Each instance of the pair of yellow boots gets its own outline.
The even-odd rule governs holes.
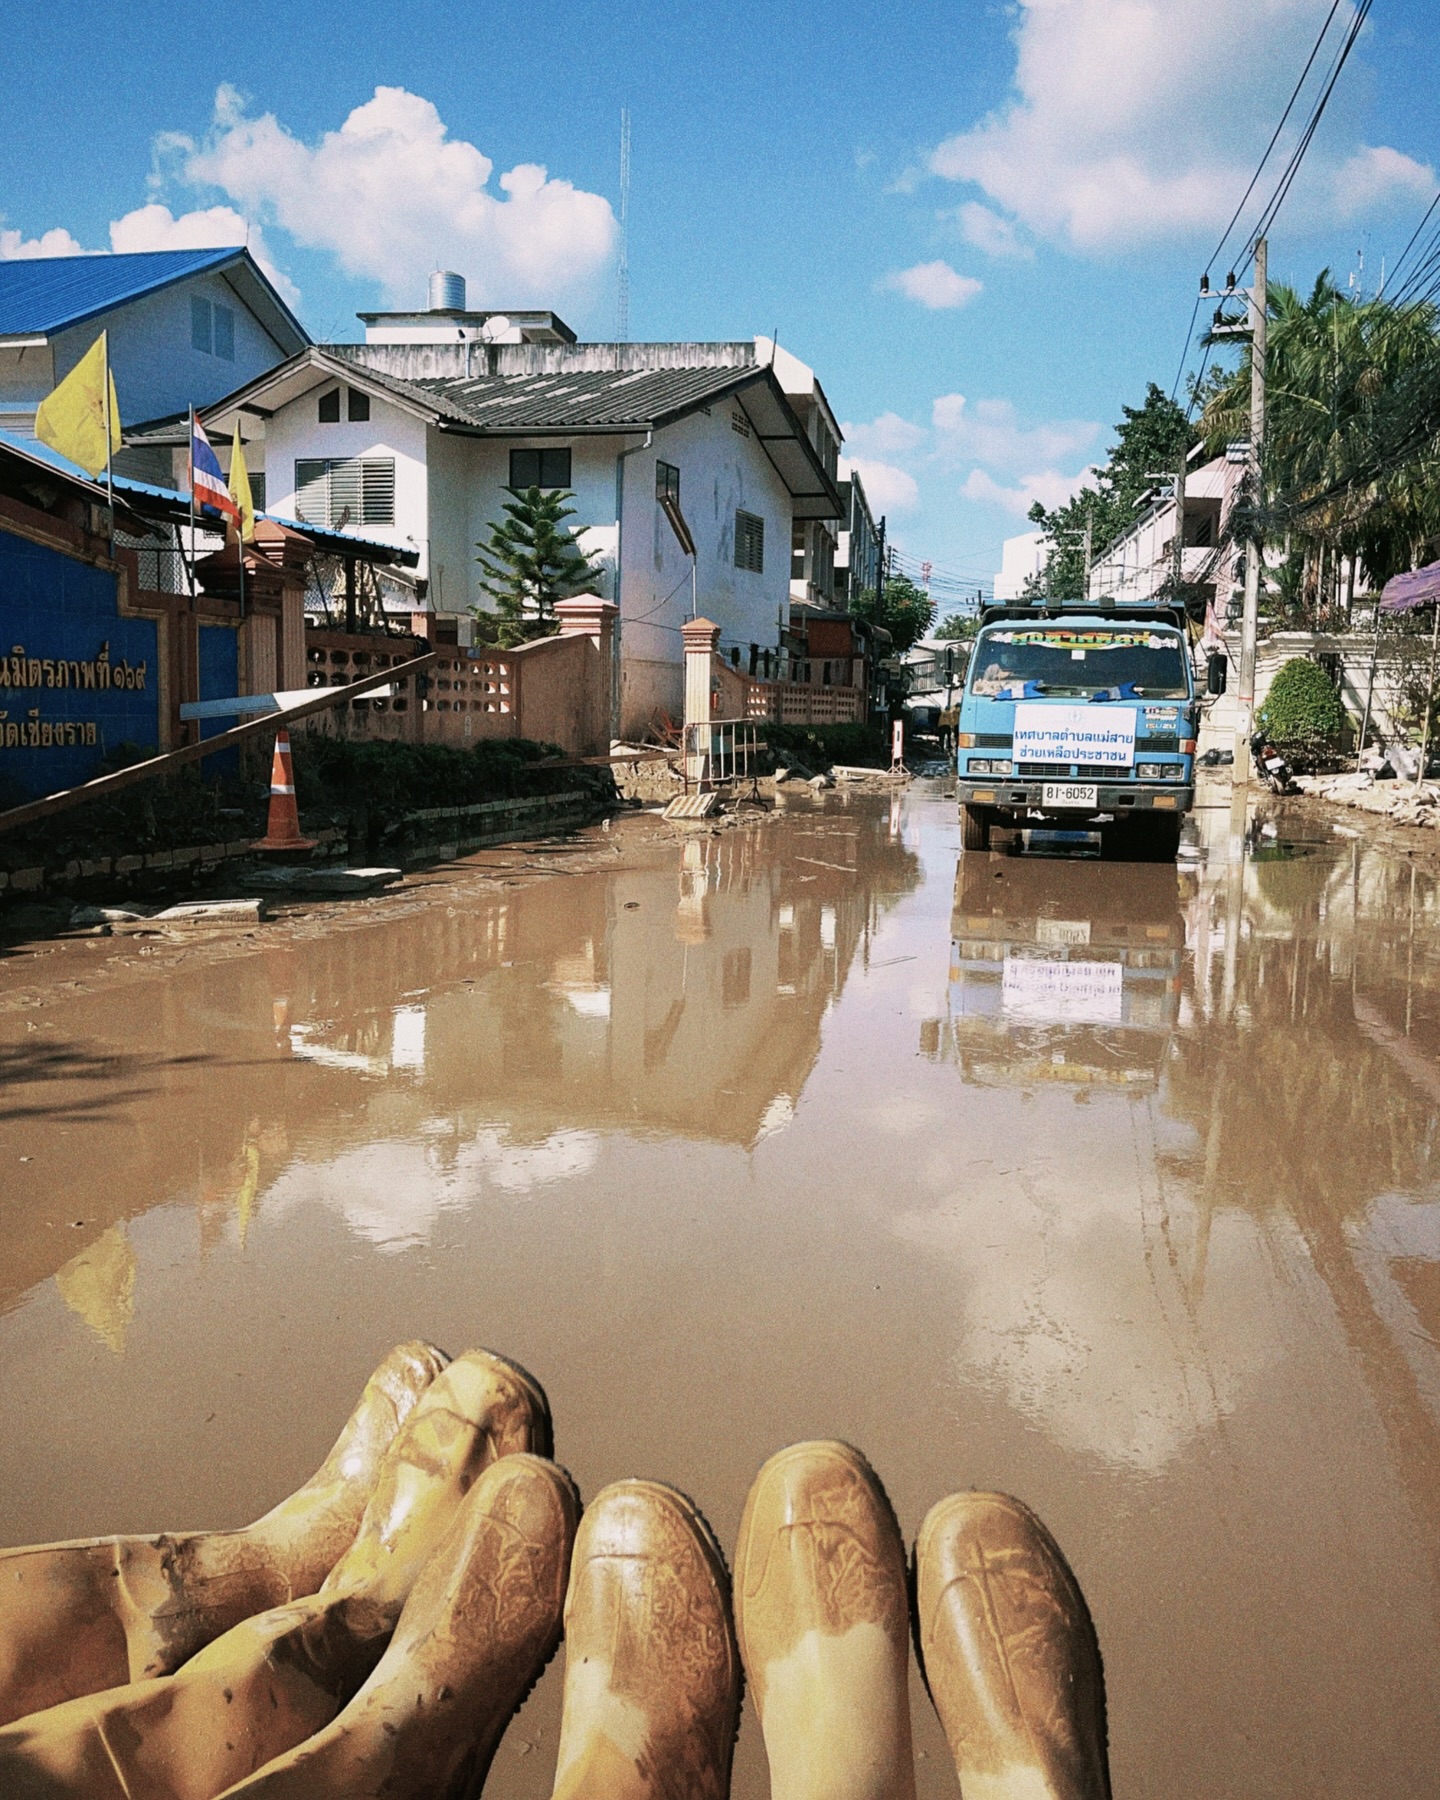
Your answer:
[[[0,1553],[0,1792],[9,1800],[163,1800],[475,1800],[503,1731],[565,1634],[568,1645],[556,1800],[725,1800],[745,1664],[763,1723],[775,1800],[900,1800],[913,1793],[906,1680],[909,1611],[903,1545],[881,1486],[862,1457],[842,1444],[797,1445],[769,1461],[751,1490],[737,1548],[734,1623],[724,1557],[696,1508],[674,1489],[641,1480],[612,1484],[583,1513],[571,1478],[553,1462],[550,1408],[538,1383],[515,1364],[481,1351],[450,1361],[429,1345],[405,1344],[384,1361],[322,1468],[302,1489],[246,1530],[181,1537],[110,1539]],[[924,1523],[914,1557],[916,1644],[969,1800],[1098,1800],[1108,1793],[1098,1649],[1079,1590],[1043,1526],[1013,1500],[969,1493],[940,1503]]]

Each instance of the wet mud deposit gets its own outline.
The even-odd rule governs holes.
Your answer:
[[[1158,1799],[1433,1793],[1440,1749],[1440,890],[1429,873],[1366,843],[1264,843],[1243,868],[1072,864],[960,854],[953,802],[923,788],[787,803],[782,816],[684,838],[635,816],[562,843],[486,851],[373,902],[302,908],[246,932],[20,944],[0,960],[0,1541],[241,1524],[312,1472],[379,1356],[404,1338],[500,1349],[540,1375],[554,1408],[557,1452],[587,1494],[631,1473],[671,1480],[696,1498],[729,1550],[757,1467],[784,1442],[835,1435],[864,1446],[910,1536],[939,1496],[969,1485],[1017,1492],[1052,1528],[1087,1592],[1105,1658],[1115,1792]],[[485,1792],[505,1800],[550,1794],[558,1725],[558,1661],[513,1723]],[[921,1796],[955,1796],[949,1756],[917,1681],[912,1694]],[[733,1792],[765,1794],[763,1746],[747,1711]]]

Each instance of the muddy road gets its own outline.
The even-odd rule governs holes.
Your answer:
[[[1157,1800],[1435,1794],[1440,1745],[1440,886],[1405,859],[1299,822],[1242,867],[1091,865],[984,856],[960,860],[953,803],[922,783],[901,799],[836,796],[685,844],[639,817],[550,849],[488,851],[381,900],[301,913],[242,934],[16,945],[0,966],[0,1541],[242,1523],[310,1473],[382,1352],[404,1337],[500,1348],[537,1372],[552,1398],[559,1454],[587,1494],[622,1474],[665,1477],[695,1495],[730,1549],[752,1474],[785,1441],[832,1434],[861,1444],[886,1482],[908,1538],[934,1498],[963,1485],[1013,1490],[1050,1523],[1087,1590],[1105,1653],[1116,1795]],[[559,1663],[511,1727],[486,1793],[509,1800],[551,1792]],[[915,1684],[921,1795],[955,1795],[942,1738]],[[763,1750],[747,1709],[734,1793],[764,1795]]]

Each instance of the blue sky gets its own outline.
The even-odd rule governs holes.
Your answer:
[[[632,112],[631,336],[669,339],[769,335],[815,366],[898,544],[957,583],[989,578],[1032,497],[1059,500],[1104,446],[1121,404],[1175,378],[1199,273],[1254,167],[1331,0],[1032,0],[895,7],[840,0],[823,9],[717,0],[703,8],[585,1],[551,12],[472,4],[251,5],[197,16],[156,4],[44,6],[11,0],[1,81],[0,255],[230,241],[248,230],[317,337],[358,336],[357,308],[421,302],[429,268],[453,265],[470,277],[472,303],[553,304],[585,337],[613,335],[619,108]],[[1307,284],[1326,262],[1349,276],[1363,247],[1367,287],[1404,244],[1436,189],[1440,155],[1431,9],[1418,0],[1379,0],[1271,240],[1271,275]]]

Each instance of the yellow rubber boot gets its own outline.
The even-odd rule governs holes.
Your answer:
[[[390,1644],[371,1676],[334,1722],[227,1793],[225,1800],[401,1800],[477,1800],[504,1730],[558,1645],[567,1577],[579,1513],[579,1496],[566,1472],[538,1457],[510,1455],[484,1471],[411,1591]]]
[[[728,1580],[720,1548],[693,1502],[663,1484],[630,1480],[603,1489],[586,1510],[577,1535],[565,1608],[566,1670],[554,1800],[726,1800],[739,1715],[741,1676],[730,1613]]]
[[[8,1800],[88,1800],[106,1758],[131,1800],[209,1800],[328,1725],[379,1662],[416,1577],[447,1531],[461,1501],[487,1467],[513,1451],[550,1450],[550,1416],[543,1392],[524,1371],[486,1352],[471,1352],[454,1362],[433,1382],[389,1447],[354,1543],[333,1570],[319,1593],[245,1620],[196,1654],[177,1673],[79,1698],[0,1728],[0,1793]]]
[[[1019,1501],[1001,1494],[970,1492],[951,1496],[930,1509],[915,1546],[917,1646],[926,1683],[946,1733],[966,1800],[1109,1800],[1103,1679],[1097,1638],[1081,1590],[1053,1539],[1038,1518]]]
[[[414,1341],[397,1347],[374,1372],[346,1426],[319,1470],[306,1484],[249,1527],[226,1532],[96,1539],[0,1552],[0,1725],[71,1698],[174,1670],[204,1645],[246,1617],[316,1590],[355,1536],[386,1449],[448,1358],[433,1346]]]
[[[904,1550],[897,1523],[879,1480],[861,1453],[846,1445],[827,1441],[797,1444],[773,1456],[760,1471],[747,1500],[736,1549],[735,1572],[737,1631],[741,1653],[764,1733],[774,1800],[913,1800],[915,1790],[908,1693],[908,1605]]]

